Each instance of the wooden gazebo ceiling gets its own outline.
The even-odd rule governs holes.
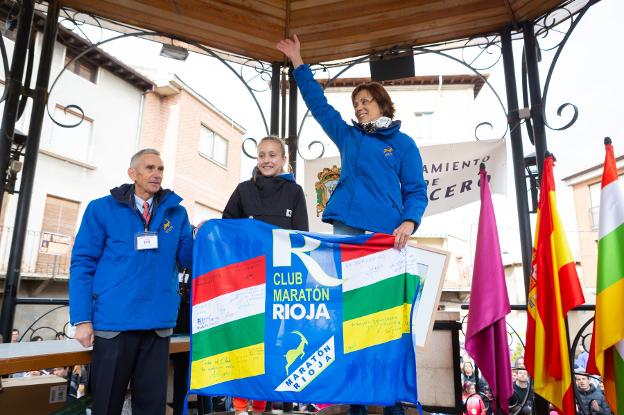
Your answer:
[[[516,26],[519,22],[536,19],[562,4],[578,2],[575,0],[320,0],[96,0],[62,0],[63,6],[90,13],[126,24],[169,34],[179,38],[198,42],[209,47],[269,62],[284,60],[282,55],[273,46],[286,35],[297,34],[302,42],[302,54],[305,62],[316,63],[359,56],[397,46],[427,45],[496,32],[507,25]]]

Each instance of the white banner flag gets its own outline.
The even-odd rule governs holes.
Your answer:
[[[423,161],[423,174],[428,186],[429,204],[425,212],[425,216],[444,212],[479,200],[479,167],[482,162],[486,164],[486,168],[490,177],[491,193],[506,194],[506,148],[504,140],[496,140],[478,141],[422,147],[420,150]]]

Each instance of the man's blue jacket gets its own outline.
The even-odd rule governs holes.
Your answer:
[[[191,267],[193,244],[192,232],[187,213],[184,207],[180,206],[181,198],[170,190],[160,190],[153,198],[152,214],[147,231],[158,233],[158,248],[150,250],[135,250],[136,235],[145,232],[145,221],[134,205],[134,185],[126,184],[111,190],[111,195],[89,202],[73,247],[69,282],[70,320],[72,324],[91,321],[95,330],[118,331],[171,328],[175,326],[179,303],[177,261],[184,267]]]
[[[401,122],[395,121],[390,126],[371,133],[366,132],[357,123],[354,127],[346,123],[339,114],[327,101],[320,86],[314,79],[308,65],[300,65],[294,72],[295,78],[304,100],[316,120],[339,149],[341,158],[341,173],[340,180],[333,192],[323,213],[323,222],[339,221],[355,228],[389,234],[404,221],[410,220],[419,225],[428,202],[426,182],[423,177],[423,167],[420,153],[413,139],[399,130]]]

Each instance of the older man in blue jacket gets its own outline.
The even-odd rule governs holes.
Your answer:
[[[70,295],[70,320],[76,327],[75,338],[85,347],[93,346],[91,373],[94,414],[120,414],[127,386],[131,385],[133,413],[141,414],[165,414],[169,339],[175,325],[179,301],[176,261],[187,267],[191,267],[193,242],[191,226],[185,208],[180,206],[181,198],[172,191],[161,188],[164,167],[158,150],[144,148],[132,157],[128,173],[134,183],[112,189],[109,195],[93,201],[87,206],[73,249],[69,283]]]

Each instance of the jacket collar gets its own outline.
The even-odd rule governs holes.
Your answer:
[[[255,167],[252,174],[252,181],[256,182],[261,181],[278,180],[276,181],[283,180],[293,182],[295,182],[294,174],[290,173],[284,173],[271,177],[266,177],[261,174],[258,170],[257,167]]]
[[[128,206],[134,210],[134,184],[123,184],[110,190],[111,196],[117,201]],[[153,196],[153,206],[152,210],[155,210],[157,206],[163,205],[167,207],[179,204],[183,199],[177,195],[172,191],[168,189],[161,189]]]
[[[359,130],[366,134],[378,134],[384,136],[389,136],[395,133],[400,129],[401,121],[397,120],[393,121],[389,126],[385,128],[381,128],[374,131],[369,131],[361,124],[354,120],[352,120],[353,126]]]

